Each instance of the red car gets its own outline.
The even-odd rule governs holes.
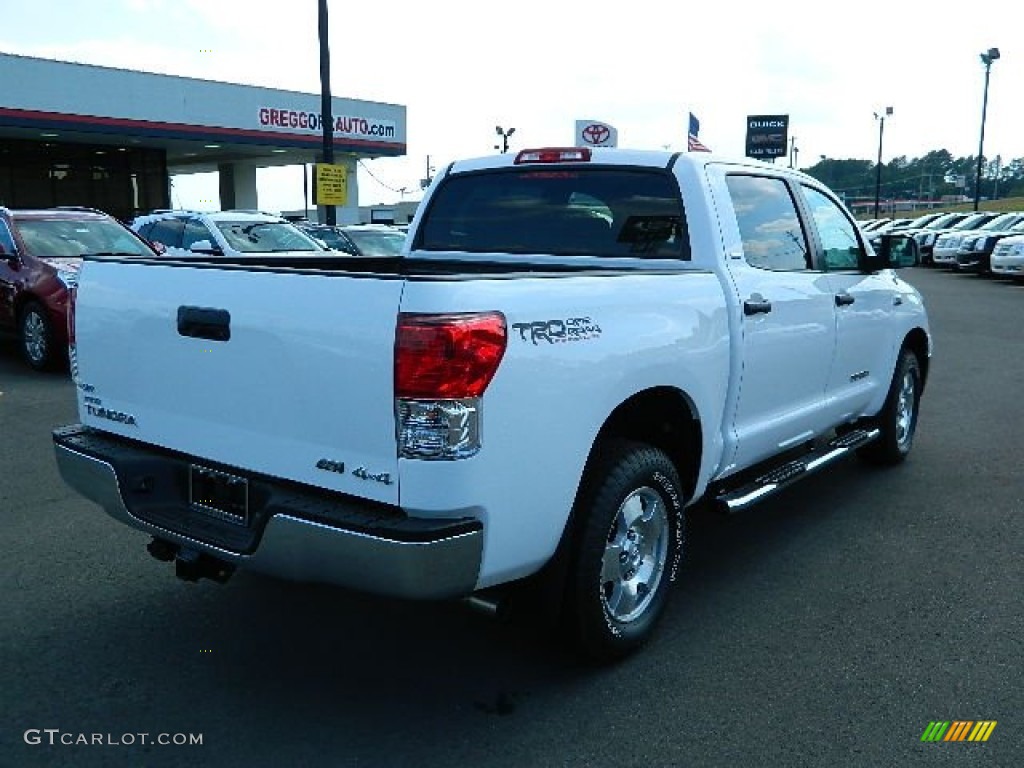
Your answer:
[[[64,208],[33,210],[16,210],[0,207],[0,332],[14,333],[28,365],[39,370],[65,365],[67,358],[67,311],[69,288],[75,284],[83,256],[89,254],[132,257],[156,255],[149,245],[128,228],[106,213],[85,208]]]

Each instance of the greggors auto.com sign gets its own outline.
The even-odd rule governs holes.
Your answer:
[[[322,131],[322,118],[320,113],[299,110],[261,107],[258,112],[259,124],[264,127],[295,129],[306,131]],[[338,134],[361,137],[392,138],[396,135],[396,124],[392,121],[370,119],[358,116],[339,116],[334,119],[334,133]]]
[[[746,156],[762,159],[787,156],[787,151],[789,115],[756,115],[747,117],[746,150]]]

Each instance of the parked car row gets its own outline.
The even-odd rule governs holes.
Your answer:
[[[933,250],[932,261],[935,265],[958,269],[962,267],[967,271],[988,272],[988,259],[991,254],[991,248],[1001,237],[1011,233],[1013,227],[1024,220],[1024,213],[1015,212],[997,214],[989,213],[975,213],[958,226],[937,237]]]
[[[1014,238],[1024,234],[1024,212],[986,212],[930,213],[911,221],[883,219],[861,222],[861,227],[875,246],[881,234],[885,232],[898,232],[911,235],[918,244],[920,263],[946,267],[958,271],[1015,275],[1021,270],[1016,261],[1021,252],[1015,249],[1017,242]]]
[[[1024,280],[1024,211],[1004,212],[974,212],[934,215],[928,222],[899,225],[889,230],[912,235],[918,244],[922,264],[948,268],[953,271],[1007,277]],[[862,227],[873,242],[877,238],[875,233],[884,228],[884,224],[864,222]]]
[[[128,226],[102,211],[78,207],[31,210],[13,210],[0,206],[0,332],[14,335],[25,361],[38,371],[67,365],[67,313],[71,287],[75,284],[84,255],[191,258],[206,256],[250,257],[256,255],[302,256],[334,250],[357,256],[390,257],[400,253],[407,234],[388,225],[355,225],[330,227],[301,222],[297,225],[272,214],[256,211],[230,211],[210,212],[163,210],[135,218]]]
[[[210,213],[177,210],[157,212],[135,219],[130,227],[153,243],[164,247],[169,255],[184,257],[198,253],[239,257],[255,254],[301,255],[324,250],[334,250],[357,256],[386,257],[399,255],[406,239],[405,233],[389,225],[376,224],[335,226],[305,221],[289,221],[275,215],[257,211],[223,211]]]
[[[293,223],[272,214],[256,211],[230,211],[210,212],[163,210],[135,218],[128,227],[103,211],[78,207],[15,211],[0,206],[0,332],[13,333],[29,366],[41,370],[66,364],[67,333],[66,322],[69,287],[74,284],[84,254],[188,258],[204,255],[225,255],[243,258],[254,254],[303,255],[331,250],[367,257],[394,257],[400,253],[407,235],[401,228],[380,224],[330,226],[303,221]],[[968,272],[990,273],[1024,280],[1024,212],[930,213],[914,219],[880,219],[860,224],[874,244],[887,231],[912,235],[917,243],[922,262]]]

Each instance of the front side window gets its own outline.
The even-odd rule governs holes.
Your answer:
[[[803,191],[811,211],[823,250],[823,259],[826,270],[849,270],[858,268],[861,254],[861,245],[853,223],[835,202],[817,190],[804,186]]]
[[[149,240],[160,243],[170,248],[176,248],[180,247],[184,228],[184,223],[181,219],[175,218],[170,218],[155,222],[149,231],[147,236]]]
[[[726,178],[747,263],[756,268],[774,271],[801,271],[810,268],[809,248],[791,193],[785,181],[779,178],[745,175],[731,175]]]
[[[209,242],[211,246],[217,244],[210,230],[202,222],[195,220],[188,220],[185,224],[181,242],[181,247],[185,249],[190,249],[193,244],[204,240]]]
[[[417,250],[573,256],[626,257],[689,259],[689,238],[678,185],[670,174],[662,170],[606,167],[590,168],[577,166],[550,166],[460,174],[448,178],[438,188],[419,228]]]

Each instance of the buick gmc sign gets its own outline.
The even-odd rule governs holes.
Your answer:
[[[756,115],[747,117],[746,148],[746,156],[761,159],[787,156],[788,130],[789,115]]]

